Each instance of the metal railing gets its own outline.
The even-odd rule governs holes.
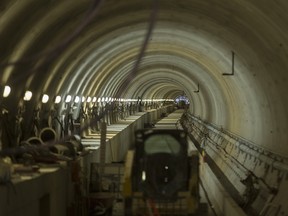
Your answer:
[[[198,117],[196,117],[190,114],[186,113],[187,118],[185,123],[186,127],[195,137],[199,141],[204,145],[203,141],[207,141],[214,145],[217,149],[221,148],[227,156],[230,153],[226,150],[226,146],[230,144],[234,144],[240,151],[245,153],[251,157],[256,158],[262,162],[266,163],[273,166],[276,169],[283,172],[288,172],[288,157],[283,156],[270,151],[256,144],[230,132],[220,127],[202,120]],[[241,165],[243,163],[238,163]]]
[[[250,207],[259,214],[266,215],[262,212],[268,212],[272,205],[273,200],[277,196],[278,198],[284,195],[279,189],[282,182],[287,181],[288,165],[288,158],[270,151],[258,145],[228,131],[220,127],[205,121],[186,112],[181,120],[182,125],[187,131],[198,143],[198,147],[209,155],[209,156],[217,165],[241,195],[244,202],[240,204],[244,208]],[[279,208],[279,204],[273,203],[277,208]]]

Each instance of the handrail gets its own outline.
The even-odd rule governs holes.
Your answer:
[[[192,124],[194,128],[195,129],[199,131],[197,135],[203,136],[209,133],[209,132],[216,133],[223,138],[228,142],[231,142],[231,139],[236,143],[237,142],[240,149],[247,154],[256,157],[260,160],[264,162],[267,162],[273,165],[273,167],[282,171],[287,172],[288,170],[288,157],[283,156],[273,152],[256,144],[226,130],[221,127],[215,125],[204,121],[200,118],[192,115],[193,114],[187,113],[186,112],[187,117],[192,120]],[[194,124],[196,122],[205,128],[202,130]],[[227,135],[230,139],[230,140],[227,139]]]
[[[275,195],[277,193],[279,185],[275,187],[275,185],[271,186],[266,180],[265,177],[258,176],[254,173],[253,168],[248,166],[240,161],[237,156],[233,155],[233,151],[227,151],[227,145],[233,144],[238,148],[239,152],[245,153],[247,158],[248,155],[255,158],[260,164],[263,163],[274,169],[278,170],[278,172],[286,174],[288,171],[288,158],[272,152],[268,150],[258,146],[253,143],[246,140],[222,128],[217,127],[217,126],[202,120],[198,117],[196,117],[187,112],[183,114],[181,121],[183,127],[187,129],[189,133],[194,134],[196,140],[200,143],[200,147],[205,150],[205,146],[210,146],[210,149],[213,146],[221,152],[221,153],[225,158],[230,160],[236,166],[238,171],[233,170],[236,176],[242,181],[244,176],[243,177],[244,172],[246,176],[251,175],[255,177],[258,181],[263,183],[270,193]],[[219,138],[221,140],[219,143]]]

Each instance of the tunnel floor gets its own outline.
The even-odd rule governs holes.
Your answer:
[[[217,215],[213,209],[213,208],[214,207],[209,205],[204,191],[202,187],[200,187],[201,203],[201,209],[199,213],[194,215],[197,216],[217,216]],[[124,202],[122,201],[117,201],[113,203],[113,208],[111,216],[124,216]]]

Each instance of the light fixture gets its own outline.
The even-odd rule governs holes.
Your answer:
[[[25,100],[23,101],[30,101],[32,97],[32,92],[30,91],[26,91],[23,99]]]
[[[108,97],[106,97],[105,100],[105,102],[108,102]]]
[[[56,96],[54,102],[55,104],[59,104],[61,101],[61,96],[57,95],[59,96]]]
[[[105,97],[102,97],[102,100],[100,101],[104,102],[105,101]]]
[[[4,88],[3,95],[4,98],[8,97],[11,91],[11,90],[10,86],[6,85]]]
[[[97,102],[101,102],[101,98],[98,98]]]
[[[146,179],[146,172],[144,171],[142,171],[142,181],[145,181]]]
[[[94,104],[97,100],[97,97],[93,97],[92,101]]]
[[[92,99],[89,95],[86,102],[90,103]]]
[[[83,104],[86,100],[86,99],[83,95],[81,101]]]
[[[72,96],[71,95],[67,95],[65,101],[65,103],[70,103],[72,99]]]
[[[75,103],[79,103],[80,99],[79,95],[78,97],[77,95],[74,100]]]
[[[48,102],[49,98],[50,97],[46,94],[43,94],[42,99],[42,103],[44,103],[44,104]]]

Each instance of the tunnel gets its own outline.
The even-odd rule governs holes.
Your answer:
[[[259,195],[249,207],[258,215],[288,215],[286,196],[288,185],[288,99],[287,95],[288,75],[288,30],[287,1],[249,0],[120,0],[0,0],[0,56],[1,154],[3,158],[17,153],[29,138],[38,136],[44,128],[54,128],[57,137],[83,137],[93,130],[98,131],[104,118],[107,125],[113,125],[116,121],[113,108],[115,103],[127,108],[127,117],[137,112],[144,112],[150,108],[161,110],[164,106],[176,104],[176,99],[185,98],[187,115],[186,128],[193,138],[205,152],[205,156],[218,171],[235,193],[244,193],[246,185],[242,183],[252,175],[258,179]],[[56,204],[49,196],[43,195],[39,201],[41,206]],[[2,197],[0,205],[4,208],[7,197]],[[94,125],[92,118],[93,114],[98,120]],[[34,185],[30,190],[37,190],[38,186]],[[13,209],[13,197],[9,202]],[[53,212],[44,211],[43,216]],[[110,105],[110,111],[104,111]],[[128,139],[133,140],[132,133]],[[37,205],[30,208],[38,209]]]

